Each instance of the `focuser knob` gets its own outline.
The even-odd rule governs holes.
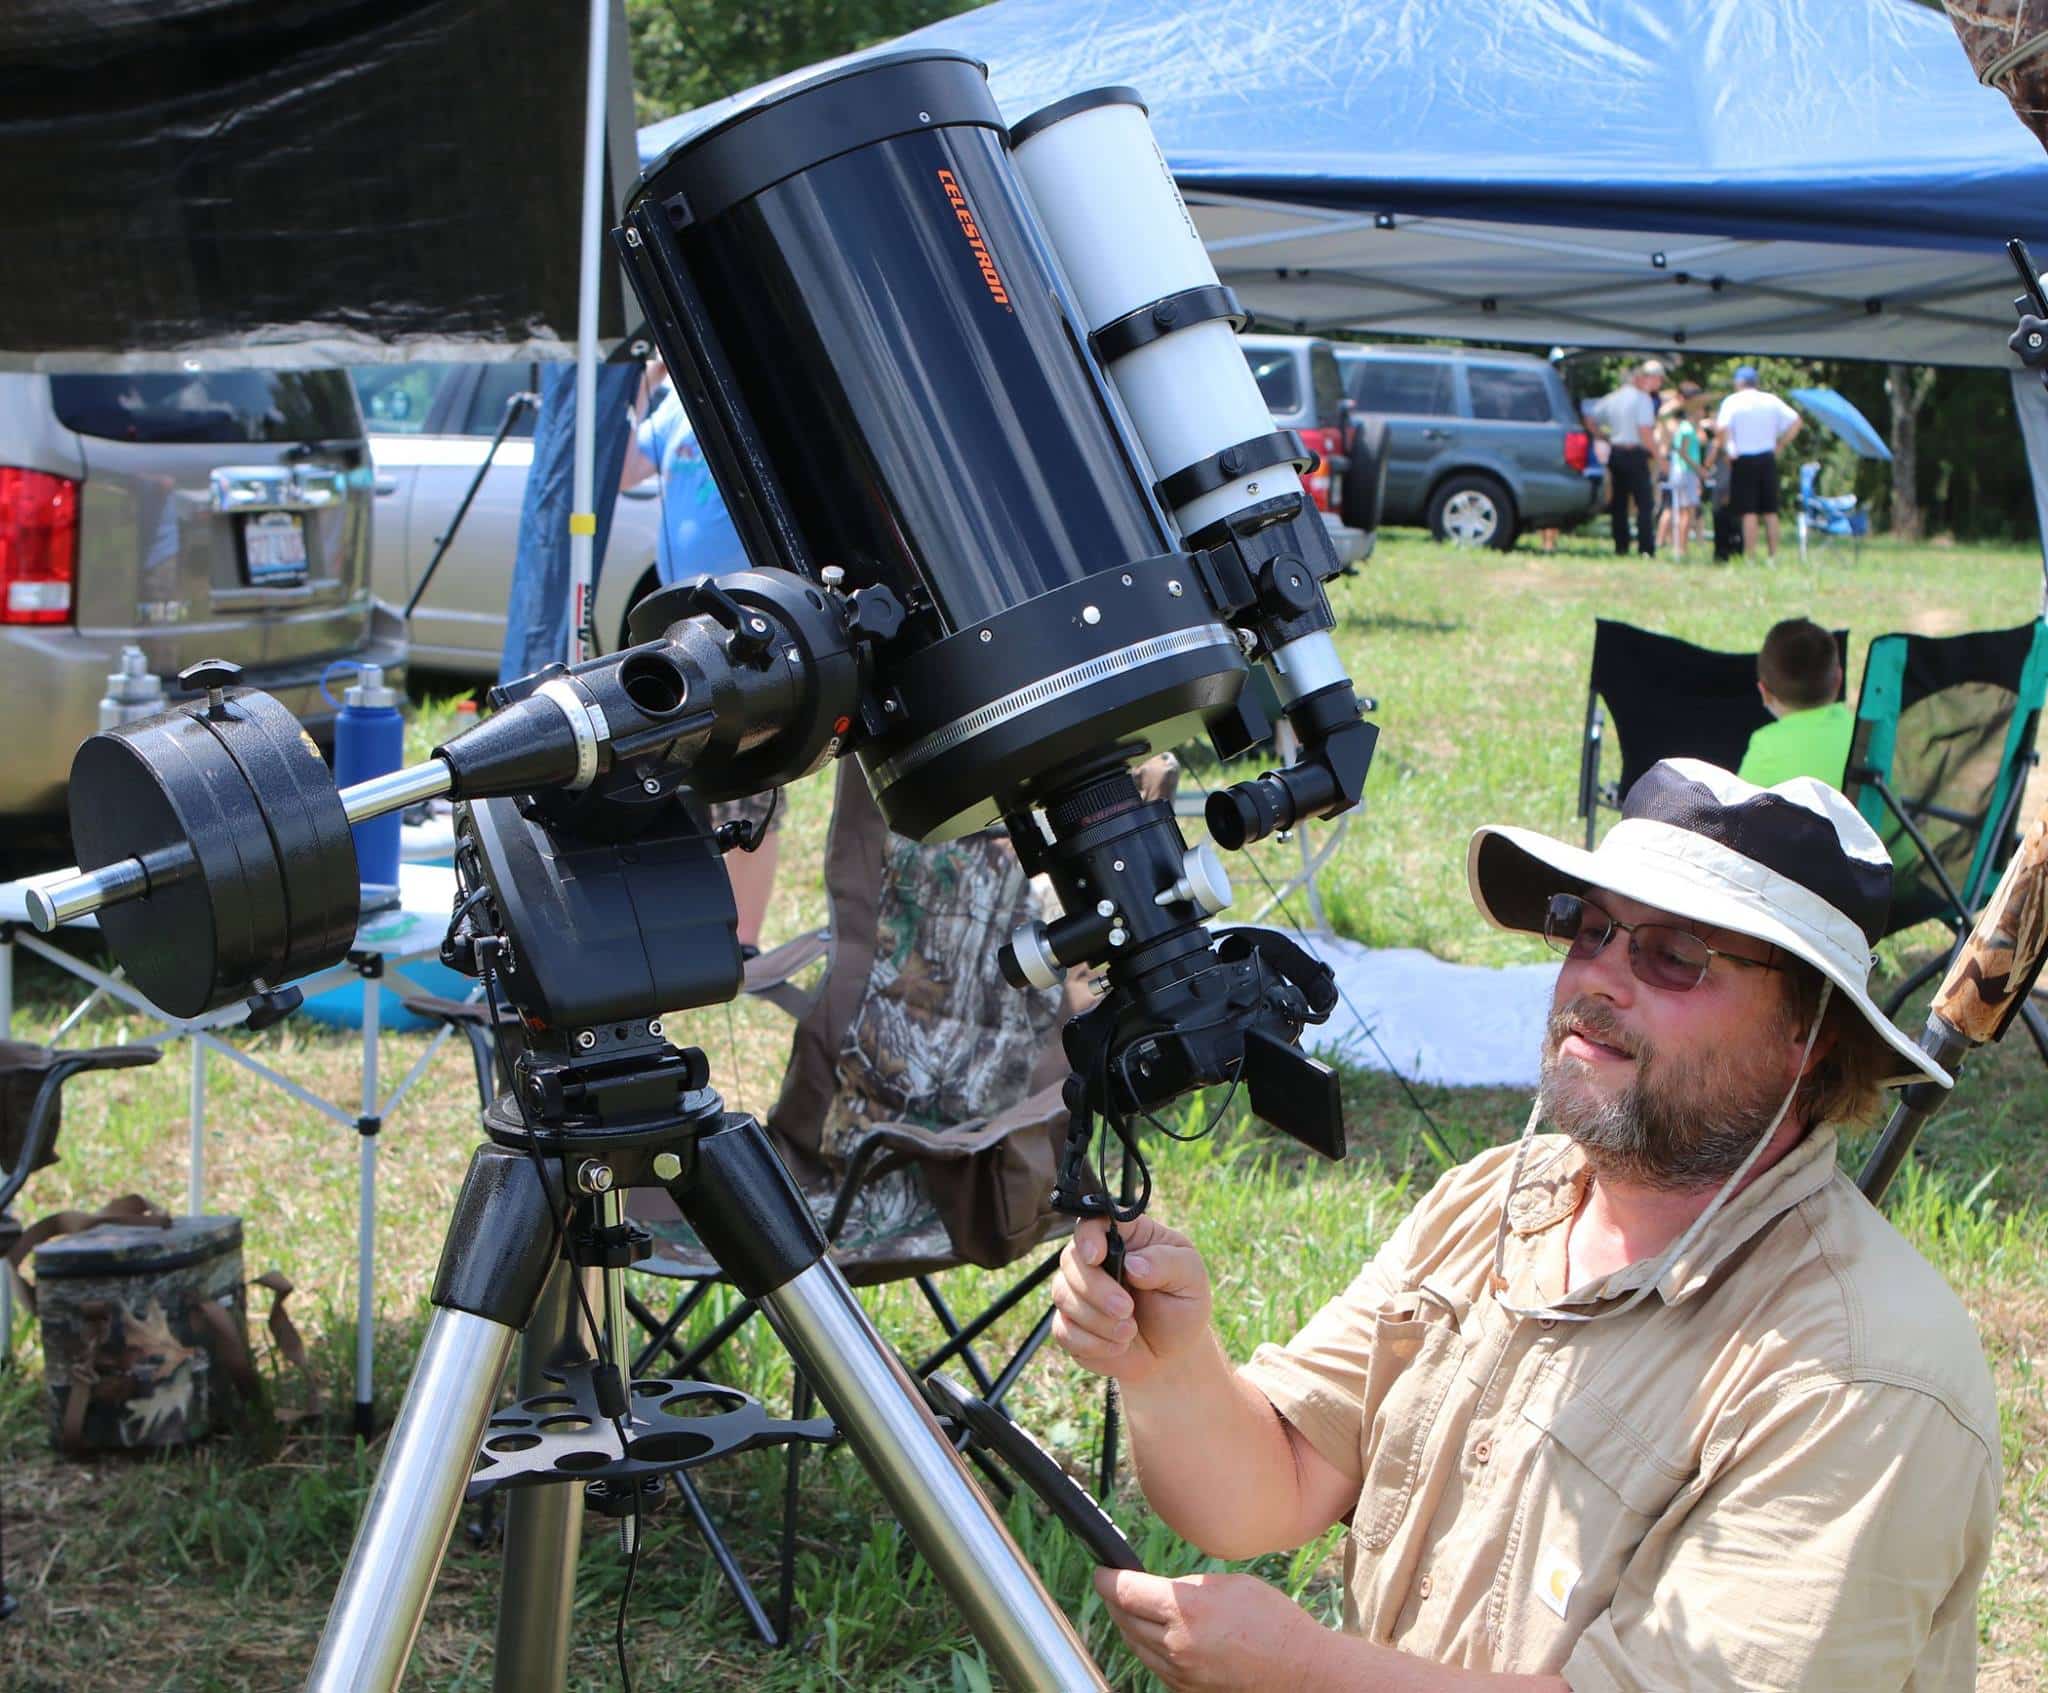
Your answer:
[[[1232,903],[1234,892],[1226,870],[1219,856],[1209,843],[1203,842],[1185,852],[1180,875],[1174,885],[1155,896],[1155,904],[1163,907],[1178,903],[1189,903],[1205,916],[1220,912]]]

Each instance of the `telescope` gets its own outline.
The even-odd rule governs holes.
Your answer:
[[[646,172],[613,238],[753,566],[664,588],[634,608],[624,651],[501,686],[489,716],[417,765],[337,794],[310,742],[281,708],[215,663],[180,678],[205,698],[92,738],[74,763],[71,816],[83,873],[34,895],[39,926],[97,910],[111,949],[154,1002],[182,1017],[246,996],[259,1019],[290,1009],[290,981],[344,956],[357,918],[350,825],[438,794],[456,799],[458,902],[446,954],[508,1003],[513,1084],[490,1109],[441,1264],[433,1321],[309,1683],[327,1689],[395,1686],[481,1442],[492,1486],[582,1480],[603,1509],[668,1469],[733,1447],[716,1429],[635,1410],[679,1395],[626,1380],[621,1270],[645,1249],[618,1203],[624,1188],[661,1185],[773,1326],[1012,1686],[1101,1687],[1100,1675],[948,1444],[928,1405],[853,1301],[759,1126],[718,1101],[701,1054],[667,1040],[663,1016],[736,997],[742,968],[721,856],[745,828],[712,829],[705,810],[856,756],[890,827],[929,843],[1001,823],[1026,869],[1049,879],[1062,914],[1011,935],[996,960],[1013,986],[1048,988],[1085,966],[1104,990],[1065,1030],[1072,1128],[1059,1202],[1080,1214],[1126,1215],[1082,1166],[1088,1136],[1210,1083],[1242,1083],[1255,1114],[1332,1157],[1343,1147],[1336,1077],[1297,1044],[1336,999],[1329,969],[1277,932],[1209,927],[1232,897],[1220,854],[1359,802],[1375,741],[1335,647],[1325,583],[1340,567],[1300,475],[1313,461],[1296,435],[1276,430],[1234,337],[1245,314],[1217,278],[1131,89],[1081,93],[1006,129],[975,60],[914,51],[774,83]],[[511,1348],[563,1260],[602,1274],[607,1333],[591,1364],[597,1417],[558,1440],[533,1416],[504,1452],[490,1403]],[[1188,843],[1167,803],[1142,798],[1132,766],[1205,733],[1223,758],[1242,758],[1273,737],[1247,678],[1266,666],[1299,755],[1209,798],[1206,842]]]

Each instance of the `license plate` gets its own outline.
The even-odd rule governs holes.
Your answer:
[[[240,518],[246,578],[252,586],[294,585],[306,581],[308,560],[303,517],[297,513],[273,511],[247,514]]]

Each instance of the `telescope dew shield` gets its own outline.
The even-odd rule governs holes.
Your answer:
[[[942,839],[1020,811],[1076,777],[1075,764],[1134,759],[1183,739],[1242,689],[1245,660],[1150,489],[1150,474],[1085,348],[1085,329],[1013,165],[982,66],[957,54],[906,52],[772,87],[745,109],[674,149],[647,172],[629,207],[620,249],[720,485],[758,564],[843,572],[846,589],[886,585],[907,608],[902,632],[884,648],[885,712],[860,752],[879,805],[894,830],[919,839]]]
[[[1117,86],[1074,95],[1024,119],[1011,131],[1012,155],[1081,307],[1094,349],[1134,422],[1180,531],[1192,540],[1212,524],[1245,508],[1289,494],[1302,495],[1300,439],[1278,431],[1235,337],[1245,318],[1232,292],[1222,287],[1134,90]]]

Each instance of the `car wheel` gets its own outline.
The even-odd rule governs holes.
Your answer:
[[[1485,546],[1505,551],[1513,548],[1518,523],[1509,491],[1494,477],[1479,473],[1460,473],[1445,480],[1432,495],[1427,514],[1428,527],[1439,542],[1465,546]]]

